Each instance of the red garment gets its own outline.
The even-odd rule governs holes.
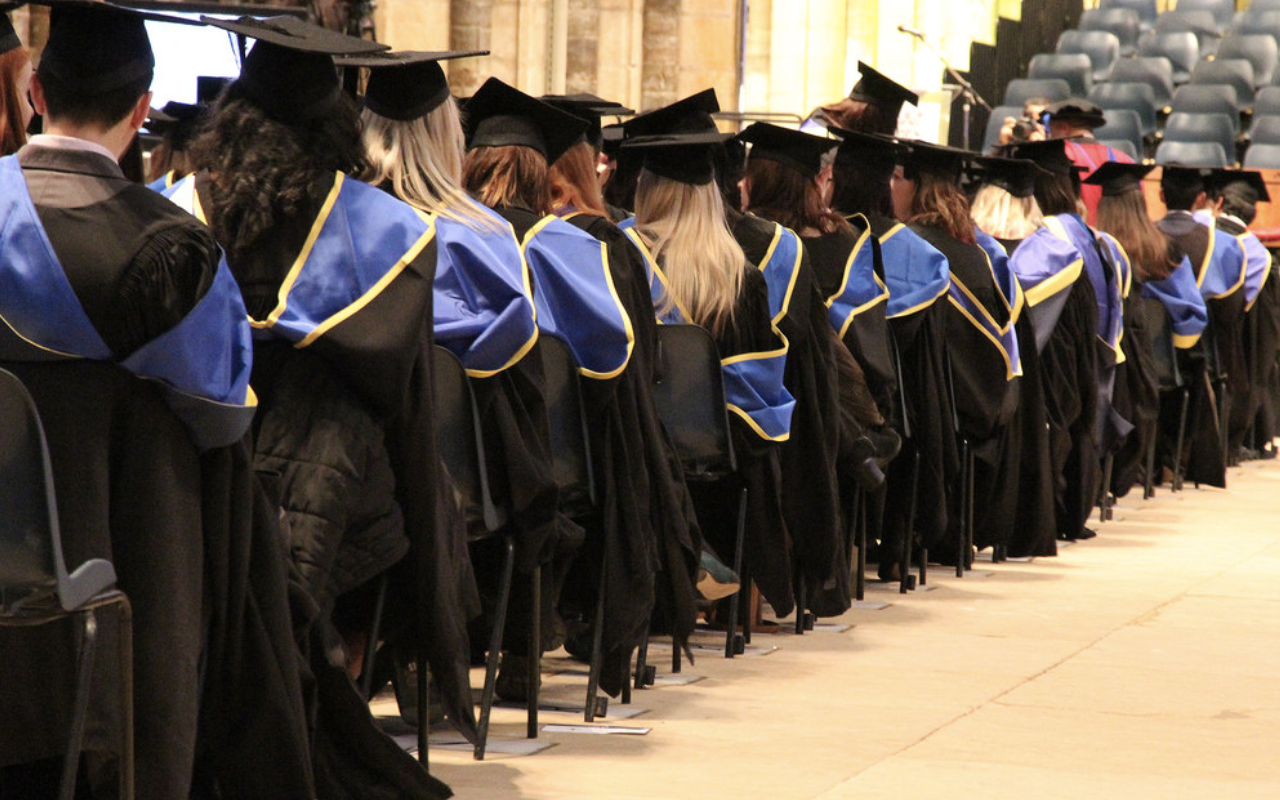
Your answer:
[[[1073,163],[1084,168],[1085,172],[1081,174],[1081,179],[1085,178],[1102,164],[1108,161],[1118,161],[1122,163],[1134,163],[1132,158],[1123,152],[1108,147],[1091,138],[1077,138],[1065,141],[1066,153]],[[1087,221],[1090,226],[1095,226],[1097,207],[1102,194],[1100,185],[1082,185],[1081,195],[1087,211]]]

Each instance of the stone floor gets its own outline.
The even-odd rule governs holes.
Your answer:
[[[1230,490],[1160,491],[1155,500],[1123,499],[1096,539],[1062,547],[1058,557],[994,565],[980,560],[962,580],[944,568],[930,571],[928,589],[901,596],[894,586],[870,583],[865,604],[803,636],[781,632],[753,637],[752,653],[730,661],[708,648],[678,676],[670,676],[669,648],[653,647],[662,685],[636,693],[631,707],[611,703],[609,717],[596,723],[644,731],[609,735],[543,731],[528,755],[522,711],[497,709],[489,757],[478,763],[441,732],[430,750],[431,769],[463,798],[607,798],[790,799],[959,798],[1280,798],[1280,526],[1276,519],[1280,463],[1252,462],[1230,472]],[[544,696],[552,704],[581,706],[585,679],[579,664],[550,657]],[[545,710],[541,724],[583,725],[581,713]],[[374,713],[394,714],[394,700],[375,701]]]

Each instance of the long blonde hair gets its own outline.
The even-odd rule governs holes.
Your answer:
[[[726,323],[731,321],[743,278],[745,255],[731,233],[726,220],[723,202],[715,184],[694,185],[678,182],[642,169],[636,195],[636,223],[667,278],[667,294],[657,312],[662,316],[678,304],[689,313],[691,322],[707,327],[716,337],[721,334]]]
[[[978,190],[971,203],[970,214],[977,227],[985,233],[999,239],[1016,240],[1025,239],[1043,225],[1043,215],[1034,196],[1019,198],[999,186],[988,184]]]
[[[374,185],[389,183],[396,197],[423,211],[451,219],[476,230],[497,228],[497,224],[461,187],[464,139],[455,100],[450,98],[424,116],[408,121],[395,120],[378,115],[366,108],[362,113],[364,143],[368,154],[369,166],[361,172],[360,179]]]

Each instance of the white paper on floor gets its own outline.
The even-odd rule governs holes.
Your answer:
[[[654,686],[677,686],[688,685],[703,680],[704,676],[687,673],[660,673],[655,676]]]
[[[646,735],[652,730],[647,727],[634,727],[607,725],[580,725],[548,724],[541,727],[543,732],[607,735]]]
[[[486,746],[486,753],[519,756],[533,755],[555,745],[554,743],[542,740],[522,738],[516,739],[501,739],[490,736]],[[455,732],[449,731],[437,735],[433,734],[429,740],[430,749],[469,752],[474,751],[474,746]],[[408,753],[417,756],[417,734],[408,734],[394,737],[395,741]]]
[[[848,631],[854,627],[854,625],[845,623],[815,622],[813,626],[813,632],[843,633]],[[794,631],[794,624],[792,628]]]
[[[540,701],[538,707],[540,712],[559,713],[567,713],[579,716],[584,715],[585,707],[583,703],[548,701]],[[606,716],[611,719],[629,719],[648,712],[647,708],[615,703],[610,701]],[[495,703],[495,707],[522,710],[526,708],[525,704],[517,702],[499,701]]]
[[[851,608],[866,610],[882,610],[890,606],[890,603],[875,601],[863,600],[861,601],[855,601],[851,604]]]

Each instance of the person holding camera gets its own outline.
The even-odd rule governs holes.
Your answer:
[[[1024,103],[1021,117],[1005,117],[999,136],[998,145],[1004,145],[1032,141],[1043,141],[1046,137],[1045,126],[1043,122],[1045,109],[1049,104],[1049,99],[1041,96],[1035,96],[1027,99]]]

